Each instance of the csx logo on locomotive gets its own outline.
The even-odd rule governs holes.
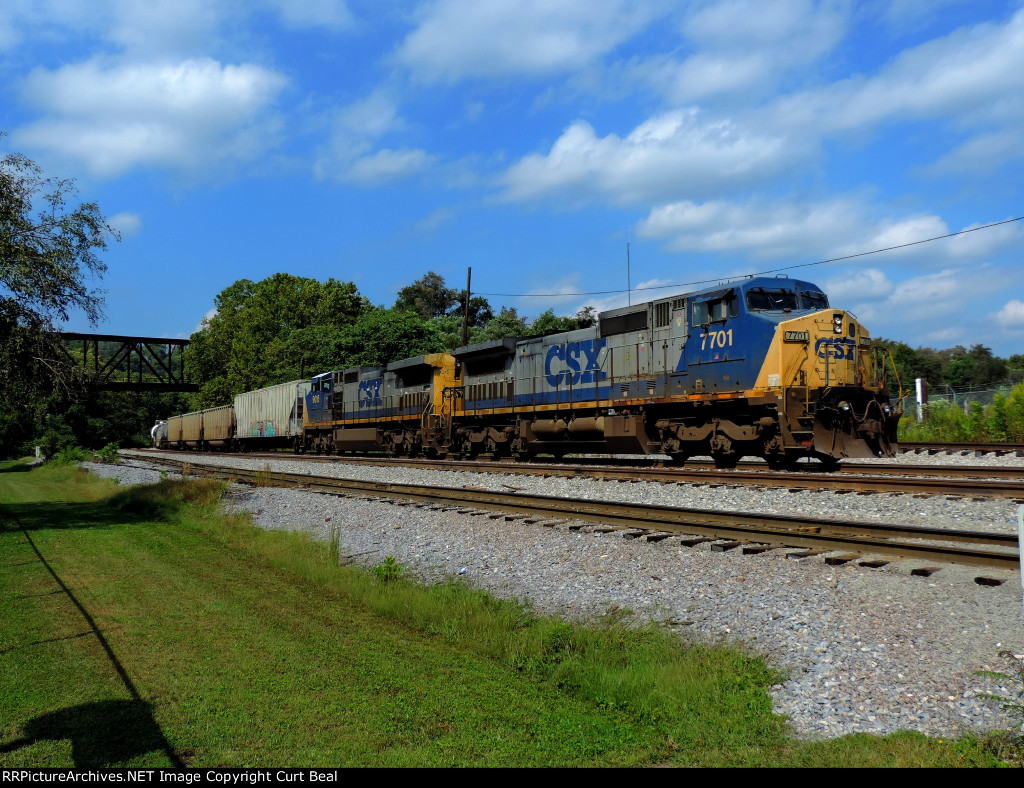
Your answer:
[[[377,407],[382,405],[381,392],[380,392],[383,382],[383,378],[376,378],[360,382],[358,389],[358,405],[360,408],[371,407]]]
[[[840,338],[822,337],[817,340],[815,346],[815,352],[820,359],[853,360],[856,344],[855,340],[844,338]]]
[[[546,356],[544,369],[547,382],[551,386],[589,384],[601,379],[607,378],[607,373],[600,370],[599,355],[606,345],[607,340],[602,338],[550,346]]]

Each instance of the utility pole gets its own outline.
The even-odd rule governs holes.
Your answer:
[[[631,283],[630,260],[630,243],[628,240],[627,243],[627,305],[631,305]]]
[[[466,346],[468,343],[468,332],[469,310],[469,306],[471,294],[471,267],[467,267],[467,282],[464,309],[464,317],[462,331],[462,346]]]

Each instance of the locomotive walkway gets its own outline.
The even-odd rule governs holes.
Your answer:
[[[1013,570],[1020,566],[1016,534],[857,522],[841,522],[829,519],[719,511],[608,501],[568,500],[551,496],[357,480],[219,466],[211,462],[195,463],[185,459],[146,456],[144,461],[192,475],[201,475],[249,485],[293,487],[335,495],[394,499],[465,513],[492,512],[491,519],[539,521],[572,519],[596,523],[609,530],[624,530],[626,535],[653,541],[683,537],[680,543],[692,545],[715,540],[712,549],[727,550],[738,548],[750,554],[783,548],[801,548],[793,557],[805,557],[831,551],[848,551],[839,556],[826,556],[827,563],[839,564],[857,560],[866,555],[916,559]],[[883,566],[886,560],[859,561],[866,566]],[[928,575],[938,568],[914,569],[915,573]]]

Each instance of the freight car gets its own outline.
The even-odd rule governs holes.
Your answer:
[[[192,449],[225,449],[238,450],[284,448],[302,449],[304,397],[310,386],[310,381],[293,381],[237,395],[231,405],[170,417],[166,422],[160,421],[152,428],[151,433],[155,446],[163,448]]]
[[[742,456],[760,456],[779,468],[811,455],[829,464],[845,457],[893,456],[900,408],[890,404],[885,376],[887,359],[852,313],[830,307],[826,296],[814,283],[782,277],[760,277],[600,313],[594,327],[540,337],[496,340],[389,364],[328,372],[313,378],[306,396],[302,448],[319,452],[383,451],[398,454],[528,456],[545,452],[559,457],[569,452],[666,454],[678,463],[694,455],[710,455],[720,467],[733,466]]]

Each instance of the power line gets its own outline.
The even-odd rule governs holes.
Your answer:
[[[837,257],[776,268],[741,276],[706,279],[680,283],[646,287],[632,288],[632,292],[687,287],[698,285],[766,275],[794,269],[819,265],[857,258],[900,249],[962,235],[1024,220],[1023,216],[968,229],[920,240],[883,248]],[[620,294],[628,291],[620,289],[611,290],[552,293],[476,293],[480,296],[515,298],[537,297],[548,298]]]

